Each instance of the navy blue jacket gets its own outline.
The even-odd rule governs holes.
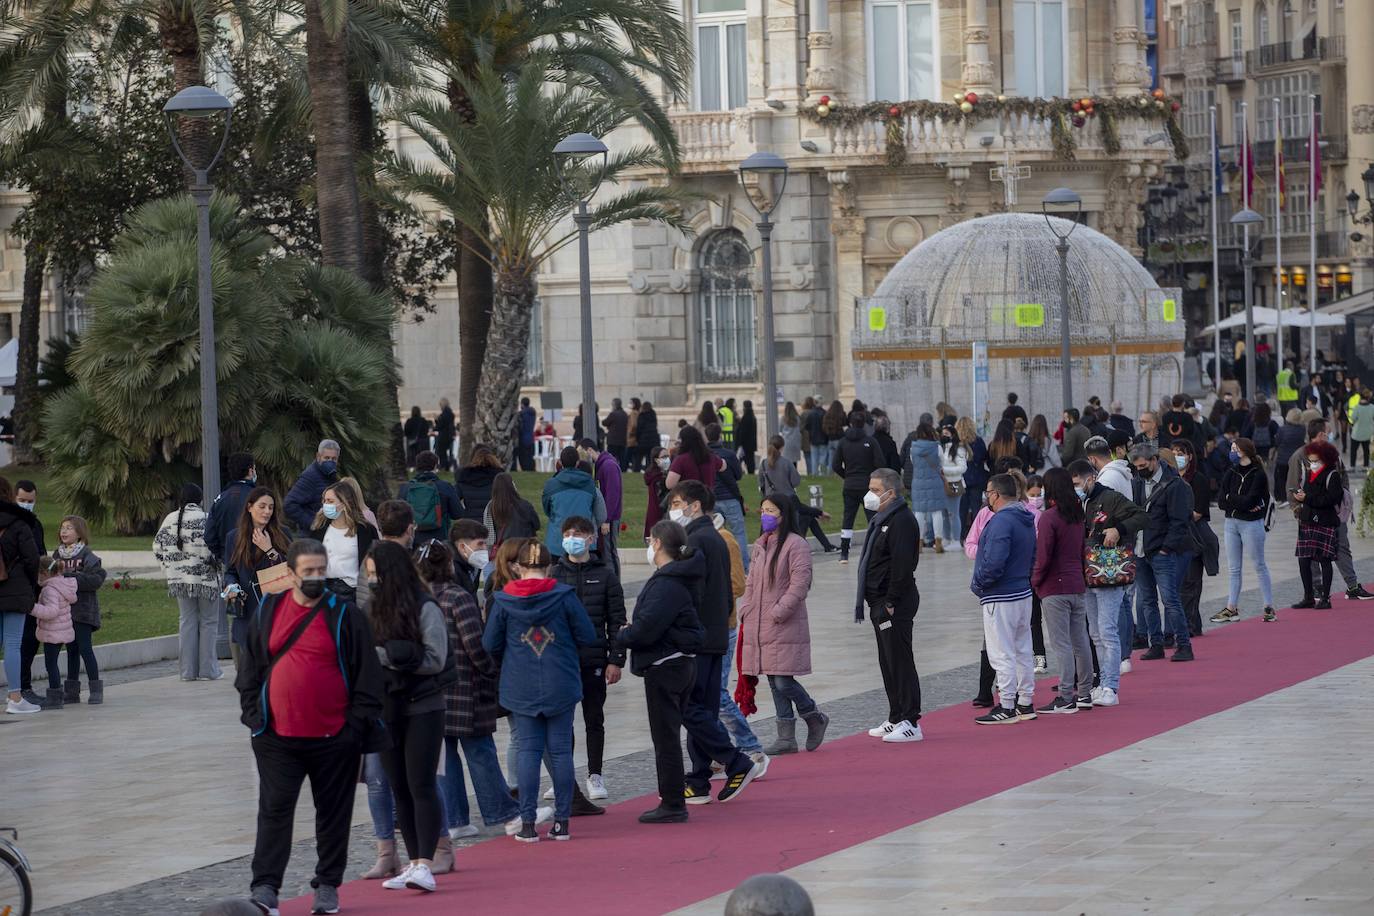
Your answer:
[[[979,603],[1008,602],[1031,598],[1030,580],[1035,558],[1035,518],[1029,510],[1014,505],[994,513],[980,534],[970,590],[981,599]]]
[[[416,535],[422,534],[443,540],[447,539],[448,527],[455,520],[464,516],[463,507],[456,489],[450,484],[438,478],[436,472],[420,472],[412,480],[400,485],[396,499],[406,501],[410,486],[418,481],[436,484],[443,515],[443,524],[437,527],[426,524],[421,525],[421,520],[416,519]]]
[[[698,618],[693,598],[693,588],[706,574],[705,560],[701,552],[694,552],[689,557],[671,562],[659,568],[643,586],[635,603],[633,621],[613,638],[618,651],[631,650],[631,672],[641,676],[660,660],[676,653],[696,653],[704,644],[705,632]]]
[[[725,462],[725,469],[716,473],[713,491],[716,500],[733,499],[743,504],[743,498],[737,483],[744,476],[741,464],[733,448],[718,442],[710,443],[711,452]]]
[[[299,534],[305,534],[312,529],[316,515],[321,508],[323,492],[338,479],[337,469],[333,476],[326,476],[319,466],[319,462],[313,462],[301,474],[288,493],[284,505],[285,515]]]
[[[575,706],[582,698],[579,647],[595,644],[596,634],[587,613],[571,586],[554,582],[548,590],[526,596],[518,596],[505,591],[495,593],[488,607],[488,618],[482,645],[501,666],[499,697],[502,706],[516,714],[555,716]]]
[[[229,484],[215,499],[210,508],[205,527],[205,545],[217,560],[223,556],[230,532],[236,528],[239,517],[242,515],[248,495],[255,486],[254,482],[244,479],[240,479]]]

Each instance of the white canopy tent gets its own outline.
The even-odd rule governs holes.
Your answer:
[[[1252,311],[1256,334],[1262,335],[1275,333],[1279,324],[1280,314],[1278,310],[1270,307],[1254,307]],[[1296,327],[1306,329],[1312,325],[1312,317],[1308,311],[1303,309],[1285,309],[1282,313],[1282,325],[1286,328]],[[1245,315],[1243,311],[1231,315],[1214,325],[1210,325],[1203,329],[1202,334],[1213,334],[1218,330],[1243,329],[1245,324]],[[1345,317],[1319,312],[1315,315],[1315,324],[1318,328],[1329,327],[1345,327]]]

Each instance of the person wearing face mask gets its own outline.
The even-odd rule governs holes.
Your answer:
[[[865,609],[874,629],[880,674],[888,703],[887,718],[867,733],[888,743],[909,743],[924,740],[920,724],[921,708],[920,684],[912,647],[913,623],[921,601],[914,577],[920,554],[920,531],[916,520],[901,495],[901,473],[886,467],[872,471],[862,504],[871,517],[860,557],[854,614],[855,623],[864,621]]]
[[[1242,582],[1244,556],[1249,553],[1260,583],[1264,605],[1263,616],[1266,621],[1276,620],[1271,579],[1265,556],[1266,531],[1265,522],[1269,509],[1270,499],[1268,476],[1251,440],[1239,439],[1232,444],[1229,467],[1221,479],[1217,503],[1225,515],[1224,534],[1228,561],[1229,589],[1227,606],[1210,618],[1213,623],[1228,622],[1239,618],[1238,603]]]
[[[397,543],[408,550],[415,548],[415,529],[414,514],[409,504],[400,500],[387,500],[379,504],[376,515],[378,532],[381,540]],[[370,590],[365,576],[358,579],[353,602],[365,612],[369,609],[371,597]]]
[[[222,561],[224,572],[224,588],[220,595],[227,603],[231,621],[231,654],[237,668],[242,649],[247,639],[249,620],[265,597],[258,579],[258,573],[284,562],[290,542],[282,526],[275,494],[267,487],[255,487],[246,498],[235,528],[227,535]]]
[[[30,615],[25,615],[20,654],[21,694],[23,699],[33,705],[43,705],[43,699],[32,690],[32,674],[33,664],[41,644],[37,635],[37,619]],[[38,487],[32,480],[22,479],[14,483],[14,504],[29,515],[24,518],[29,524],[40,556],[46,552],[43,524],[36,514]]]
[[[562,556],[562,543],[561,526],[565,519],[575,516],[592,518],[598,525],[606,521],[604,500],[589,470],[582,470],[579,466],[580,457],[577,449],[570,446],[563,449],[560,455],[558,472],[545,483],[542,493],[542,507],[549,524],[544,540],[545,545],[555,557]],[[600,505],[600,512],[595,511]]]
[[[840,548],[840,563],[848,564],[855,516],[862,503],[872,472],[885,466],[881,447],[864,429],[868,419],[864,411],[856,410],[850,413],[846,428],[831,461],[832,471],[842,478],[843,511]],[[935,457],[936,475],[939,475],[938,445],[932,429],[929,438],[931,452]],[[936,510],[943,510],[943,491],[941,486],[938,496]],[[871,519],[872,513],[865,510],[867,516]]]
[[[587,747],[586,797],[597,800],[609,798],[603,775],[605,736],[605,704],[608,687],[619,683],[625,663],[625,651],[613,647],[612,639],[626,624],[626,611],[623,588],[616,572],[609,562],[596,554],[597,530],[589,518],[574,516],[564,521],[562,528],[564,553],[552,569],[551,578],[571,587],[587,612],[596,636],[595,641],[579,649],[582,690],[582,714]]]
[[[474,597],[478,596],[483,572],[491,561],[488,547],[487,530],[479,524],[469,519],[460,519],[452,525],[449,535],[454,561],[454,577],[456,582]]]
[[[1129,556],[1115,552],[1116,548],[1133,547],[1137,536],[1148,523],[1148,514],[1127,497],[1101,483],[1096,470],[1088,461],[1078,461],[1068,468],[1074,484],[1076,496],[1084,502],[1086,558],[1089,562],[1085,570],[1085,601],[1090,635],[1099,661],[1099,685],[1090,695],[1095,706],[1118,706],[1120,675],[1129,672],[1129,661],[1115,665],[1101,665],[1103,659],[1123,659],[1122,640],[1130,637],[1121,630],[1122,608],[1130,587],[1122,583],[1134,576],[1134,552]],[[1130,619],[1130,605],[1125,605],[1127,623]],[[1127,643],[1124,655],[1128,657],[1131,649]],[[1126,569],[1123,560],[1133,565]]]
[[[1298,559],[1304,590],[1303,600],[1293,604],[1294,608],[1329,609],[1332,578],[1332,563],[1336,556],[1341,519],[1339,511],[1343,501],[1345,489],[1340,467],[1340,454],[1336,447],[1326,441],[1310,442],[1304,451],[1308,469],[1301,485],[1291,496],[1296,501],[1299,526],[1295,554]],[[1319,583],[1315,576],[1318,568],[1322,576]]]
[[[252,861],[251,900],[264,912],[275,912],[292,844],[292,830],[302,783],[309,777],[316,811],[315,832],[318,857],[312,884],[315,890],[314,913],[338,912],[338,888],[345,872],[361,753],[384,750],[388,734],[382,724],[382,671],[369,621],[353,604],[325,590],[326,550],[320,542],[306,539],[293,542],[286,555],[291,589],[268,597],[251,617],[235,680],[241,703],[241,720],[250,730],[259,783],[256,845]]]
[[[1193,639],[1203,634],[1200,605],[1204,574],[1217,575],[1220,549],[1218,540],[1210,525],[1211,482],[1198,461],[1196,451],[1191,441],[1176,437],[1171,446],[1174,463],[1184,481],[1189,485],[1193,495],[1192,525],[1194,534],[1203,549],[1193,554],[1180,584],[1180,594],[1190,634]]]
[[[976,718],[975,723],[988,725],[1011,724],[1038,717],[1034,707],[1034,661],[1031,636],[1032,591],[1030,577],[1036,554],[1036,518],[1018,503],[1018,483],[1009,473],[993,475],[986,488],[987,508],[993,513],[980,533],[970,589],[980,600],[987,656],[995,673],[1000,702],[990,713]]]
[[[643,473],[643,477],[647,493],[643,536],[647,540],[653,527],[664,517],[668,493],[666,478],[672,460],[667,449],[657,445],[648,449],[648,456]]]
[[[654,571],[635,601],[633,620],[614,635],[613,646],[620,651],[629,650],[631,673],[644,679],[650,734],[654,749],[659,805],[641,814],[638,821],[649,824],[683,823],[688,820],[681,746],[681,733],[696,674],[695,657],[705,643],[705,632],[697,615],[693,589],[708,575],[703,554],[688,545],[686,529],[674,522],[662,520],[651,529],[646,554]]]
[[[308,532],[314,527],[317,514],[321,508],[324,491],[338,479],[338,463],[341,449],[337,441],[326,438],[319,443],[314,462],[303,471],[289,491],[284,503],[284,514],[297,531]]]
[[[734,604],[729,550],[711,519],[714,501],[710,488],[701,481],[688,480],[678,484],[669,495],[669,519],[685,528],[689,545],[703,556],[706,574],[694,584],[693,597],[706,638],[696,655],[693,685],[683,716],[688,735],[687,747],[692,766],[686,777],[685,799],[688,805],[710,804],[711,762],[719,763],[725,774],[725,784],[715,800],[730,802],[766,770],[767,760],[756,761],[735,746],[720,719],[723,675],[723,656],[728,652],[731,615]]]
[[[361,506],[350,488],[335,485],[326,488],[322,496],[321,508],[314,521],[311,536],[325,544],[330,560],[328,576],[330,590],[346,598],[354,598],[362,570],[362,561],[379,535],[377,530],[363,519]]]
[[[1366,590],[1358,578],[1350,548],[1348,526],[1354,501],[1345,470],[1340,461],[1339,448],[1336,462],[1345,494],[1338,512],[1340,522],[1337,533],[1337,545],[1334,563],[1347,585],[1346,596],[1353,600],[1374,600],[1374,594]],[[1290,462],[1286,486],[1290,506],[1300,522],[1301,504],[1292,501],[1292,494],[1303,486],[1305,478],[1311,471],[1306,458],[1306,445]],[[1325,420],[1319,418],[1307,423],[1308,445],[1318,442],[1330,442],[1329,426]]]
[[[1146,632],[1149,646],[1141,660],[1157,660],[1165,657],[1165,630],[1173,637],[1176,649],[1171,661],[1192,661],[1194,657],[1180,590],[1191,556],[1199,547],[1192,530],[1193,497],[1191,489],[1175,468],[1162,461],[1158,450],[1146,444],[1132,446],[1129,455],[1136,475],[1134,501],[1145,508],[1149,518],[1149,526],[1144,530],[1142,554],[1137,563],[1138,630]],[[1160,603],[1163,607],[1163,627],[1160,620]]]

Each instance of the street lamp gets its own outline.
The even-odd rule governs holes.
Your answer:
[[[212,248],[210,230],[210,206],[213,190],[208,175],[219,161],[228,143],[233,102],[206,86],[191,86],[179,92],[165,104],[163,110],[174,149],[194,176],[190,191],[197,208],[199,329],[200,335],[200,360],[203,497],[207,506],[219,493],[219,437],[215,334],[212,285]],[[200,165],[191,161],[181,144],[176,127],[179,118],[199,120],[211,118],[222,113],[224,117],[223,133],[218,147],[208,164]]]
[[[1042,210],[1048,227],[1057,240],[1056,250],[1059,256],[1060,276],[1060,314],[1063,410],[1073,408],[1071,370],[1071,353],[1069,319],[1069,298],[1067,272],[1068,239],[1078,224],[1082,211],[1082,201],[1080,196],[1070,188],[1061,187],[1050,192],[1042,201]],[[1061,233],[1051,218],[1050,208],[1066,207],[1073,206],[1075,210],[1067,231]]]
[[[777,381],[772,294],[771,233],[773,226],[771,215],[784,194],[788,175],[788,165],[783,158],[774,153],[760,151],[750,155],[739,166],[740,183],[746,197],[759,215],[757,226],[761,238],[763,285],[763,329],[764,393],[766,433],[769,442],[778,432]],[[749,194],[747,179],[754,175],[758,180],[780,178],[780,183],[775,194],[769,193],[762,208]]]
[[[1246,362],[1245,375],[1246,397],[1254,397],[1256,364],[1254,344],[1254,329],[1252,291],[1252,274],[1254,263],[1253,249],[1249,243],[1249,229],[1263,225],[1263,217],[1253,209],[1245,208],[1233,215],[1230,220],[1232,225],[1242,227],[1245,232],[1245,242],[1243,252],[1245,311],[1245,344]]]
[[[595,400],[590,275],[589,234],[592,219],[588,211],[588,202],[594,196],[604,174],[608,152],[607,146],[601,140],[589,134],[580,132],[567,136],[556,145],[553,151],[560,180],[567,189],[573,190],[567,172],[570,167],[594,172],[595,181],[590,181],[578,192],[578,204],[574,219],[579,235],[579,265],[582,361],[582,397],[583,437],[598,441],[599,424]],[[598,155],[602,158],[599,165],[594,161]]]

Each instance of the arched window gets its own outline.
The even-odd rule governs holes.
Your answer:
[[[1256,48],[1262,48],[1270,43],[1270,25],[1267,5],[1261,1],[1257,6],[1255,11],[1256,33]]]
[[[700,381],[751,380],[757,375],[752,253],[740,232],[729,229],[714,233],[705,240],[700,252],[699,306],[697,311]]]

